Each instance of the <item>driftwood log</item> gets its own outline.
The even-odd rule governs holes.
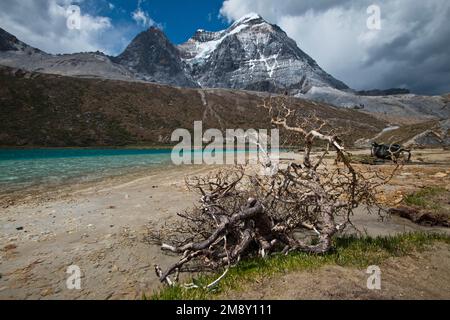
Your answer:
[[[163,272],[159,266],[155,266],[155,271],[161,282],[171,285],[175,283],[180,272],[192,270],[212,270],[225,269],[223,275],[208,287],[216,285],[226,274],[229,268],[238,263],[242,258],[256,256],[265,257],[270,254],[286,254],[292,251],[301,251],[316,254],[327,253],[332,247],[333,236],[351,224],[351,217],[356,207],[378,208],[375,196],[378,188],[384,184],[392,177],[393,173],[384,176],[377,172],[364,171],[362,166],[355,166],[343,146],[341,138],[336,135],[337,129],[312,114],[306,115],[300,110],[293,110],[288,107],[289,99],[284,97],[266,99],[262,107],[270,114],[272,123],[288,133],[288,136],[304,144],[303,160],[299,163],[291,162],[279,167],[269,176],[256,174],[249,168],[241,166],[220,170],[203,177],[196,177],[186,181],[187,186],[200,194],[200,204],[194,208],[179,214],[179,222],[149,232],[149,240],[160,245],[165,252],[181,256],[179,260]],[[314,144],[319,141],[325,147],[320,155],[312,154]],[[311,236],[307,237],[297,237],[300,230],[307,230]],[[332,154],[338,161],[334,164],[325,160]],[[395,166],[393,172],[399,167]]]

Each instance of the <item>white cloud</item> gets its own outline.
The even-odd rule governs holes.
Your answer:
[[[0,28],[4,29],[26,43],[49,53],[72,53],[98,50],[110,55],[119,55],[135,36],[142,30],[142,26],[137,24],[129,16],[129,21],[121,21],[114,25],[112,20],[108,17],[90,13],[95,12],[97,8],[124,10],[117,7],[112,9],[109,1],[79,0],[75,2],[81,6],[80,23],[80,29],[70,29],[67,25],[68,14],[66,9],[74,2],[71,0],[0,0]],[[144,20],[140,20],[147,27],[154,22],[144,13]],[[123,11],[125,17],[129,14]]]
[[[149,14],[142,9],[142,4],[147,0],[138,0],[138,4],[136,10],[132,13],[132,17],[135,22],[140,26],[147,28],[157,24],[155,22],[149,15]]]
[[[231,22],[250,12],[257,12],[270,22],[277,24],[292,38],[297,42],[300,48],[309,54],[329,73],[356,89],[397,87],[405,85],[418,92],[431,93],[450,92],[450,40],[450,29],[447,24],[450,16],[450,2],[446,0],[413,1],[405,0],[347,0],[287,0],[283,1],[261,0],[225,0],[219,13]],[[366,23],[368,18],[367,8],[375,3],[381,7],[382,27],[380,31],[369,30]],[[423,81],[425,74],[428,81]]]
[[[140,25],[144,27],[149,27],[155,24],[155,22],[150,18],[148,14],[139,7],[132,13],[132,18]]]
[[[12,0],[2,0],[0,3],[0,26],[26,43],[50,53],[68,53],[84,51],[93,51],[100,50],[108,52],[109,50],[108,45],[103,41],[109,37],[104,35],[109,32],[115,32],[111,22],[110,18],[101,16],[93,16],[81,10],[79,17],[80,23],[80,29],[70,29],[67,25],[67,21],[70,17],[66,9],[71,5],[71,1],[65,0],[21,0],[20,2]]]

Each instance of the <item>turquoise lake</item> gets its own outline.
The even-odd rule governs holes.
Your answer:
[[[101,178],[120,175],[151,167],[171,164],[171,150],[167,149],[0,149],[0,192],[11,192],[37,186],[56,185],[66,182],[84,182],[93,181]]]

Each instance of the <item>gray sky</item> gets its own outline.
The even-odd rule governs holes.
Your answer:
[[[450,92],[450,0],[444,0],[272,0],[224,0],[219,14],[224,19],[232,21],[250,12],[257,12],[270,22],[279,25],[292,38],[296,41],[299,47],[317,61],[322,68],[354,89],[383,89],[395,87],[405,87],[416,93],[425,94],[441,94]],[[149,12],[142,12],[140,5],[146,3],[151,6],[152,0],[137,0],[130,4],[140,15],[132,18],[128,12],[124,13],[132,23],[121,24],[112,18],[108,11],[116,12],[120,9],[111,4],[110,0],[76,0],[87,8],[92,5],[92,9],[82,13],[83,29],[78,32],[71,32],[66,26],[67,16],[65,8],[74,1],[68,0],[0,0],[0,26],[31,45],[52,53],[62,53],[99,50],[110,54],[117,53],[117,47],[124,48],[140,30],[139,17],[152,22],[153,18]],[[367,26],[367,20],[371,15],[367,13],[367,8],[373,4],[379,5],[381,16],[381,30],[370,30]],[[109,9],[100,11],[94,9],[101,4]],[[201,22],[195,28],[204,28]]]
[[[288,33],[290,37],[297,41],[299,47],[316,60],[323,69],[355,89],[406,87],[416,93],[431,94],[450,93],[450,1],[446,0],[368,0],[285,0],[281,1],[265,0],[225,0],[220,13],[229,20],[237,19],[248,12],[257,12],[270,22],[277,24]],[[381,16],[381,30],[370,30],[367,26],[367,20],[371,15],[366,12],[371,4],[379,5]]]

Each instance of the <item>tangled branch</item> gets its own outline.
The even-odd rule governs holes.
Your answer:
[[[350,154],[346,152],[341,139],[335,134],[339,128],[333,128],[325,121],[312,114],[306,116],[298,110],[290,109],[285,97],[267,99],[262,106],[271,116],[273,124],[289,132],[291,136],[304,143],[303,161],[287,163],[282,166],[271,176],[262,176],[255,174],[247,167],[236,167],[219,170],[205,177],[198,177],[185,181],[188,187],[200,195],[199,206],[178,215],[180,219],[177,224],[168,226],[162,230],[150,232],[149,239],[154,243],[158,243],[165,252],[181,256],[179,260],[163,272],[159,266],[154,267],[161,282],[171,285],[175,282],[170,278],[174,274],[177,279],[180,271],[196,268],[215,270],[225,267],[225,273],[210,285],[215,286],[226,274],[230,268],[245,257],[258,256],[265,257],[270,254],[298,251],[320,254],[328,252],[332,247],[332,237],[351,224],[351,218],[355,209],[362,206],[370,208],[377,207],[376,195],[377,189],[388,181],[393,175],[383,176],[376,172],[365,171],[362,166],[352,164]],[[313,148],[318,141],[326,146],[318,156],[313,155]],[[329,162],[330,155],[334,154],[335,162]]]

